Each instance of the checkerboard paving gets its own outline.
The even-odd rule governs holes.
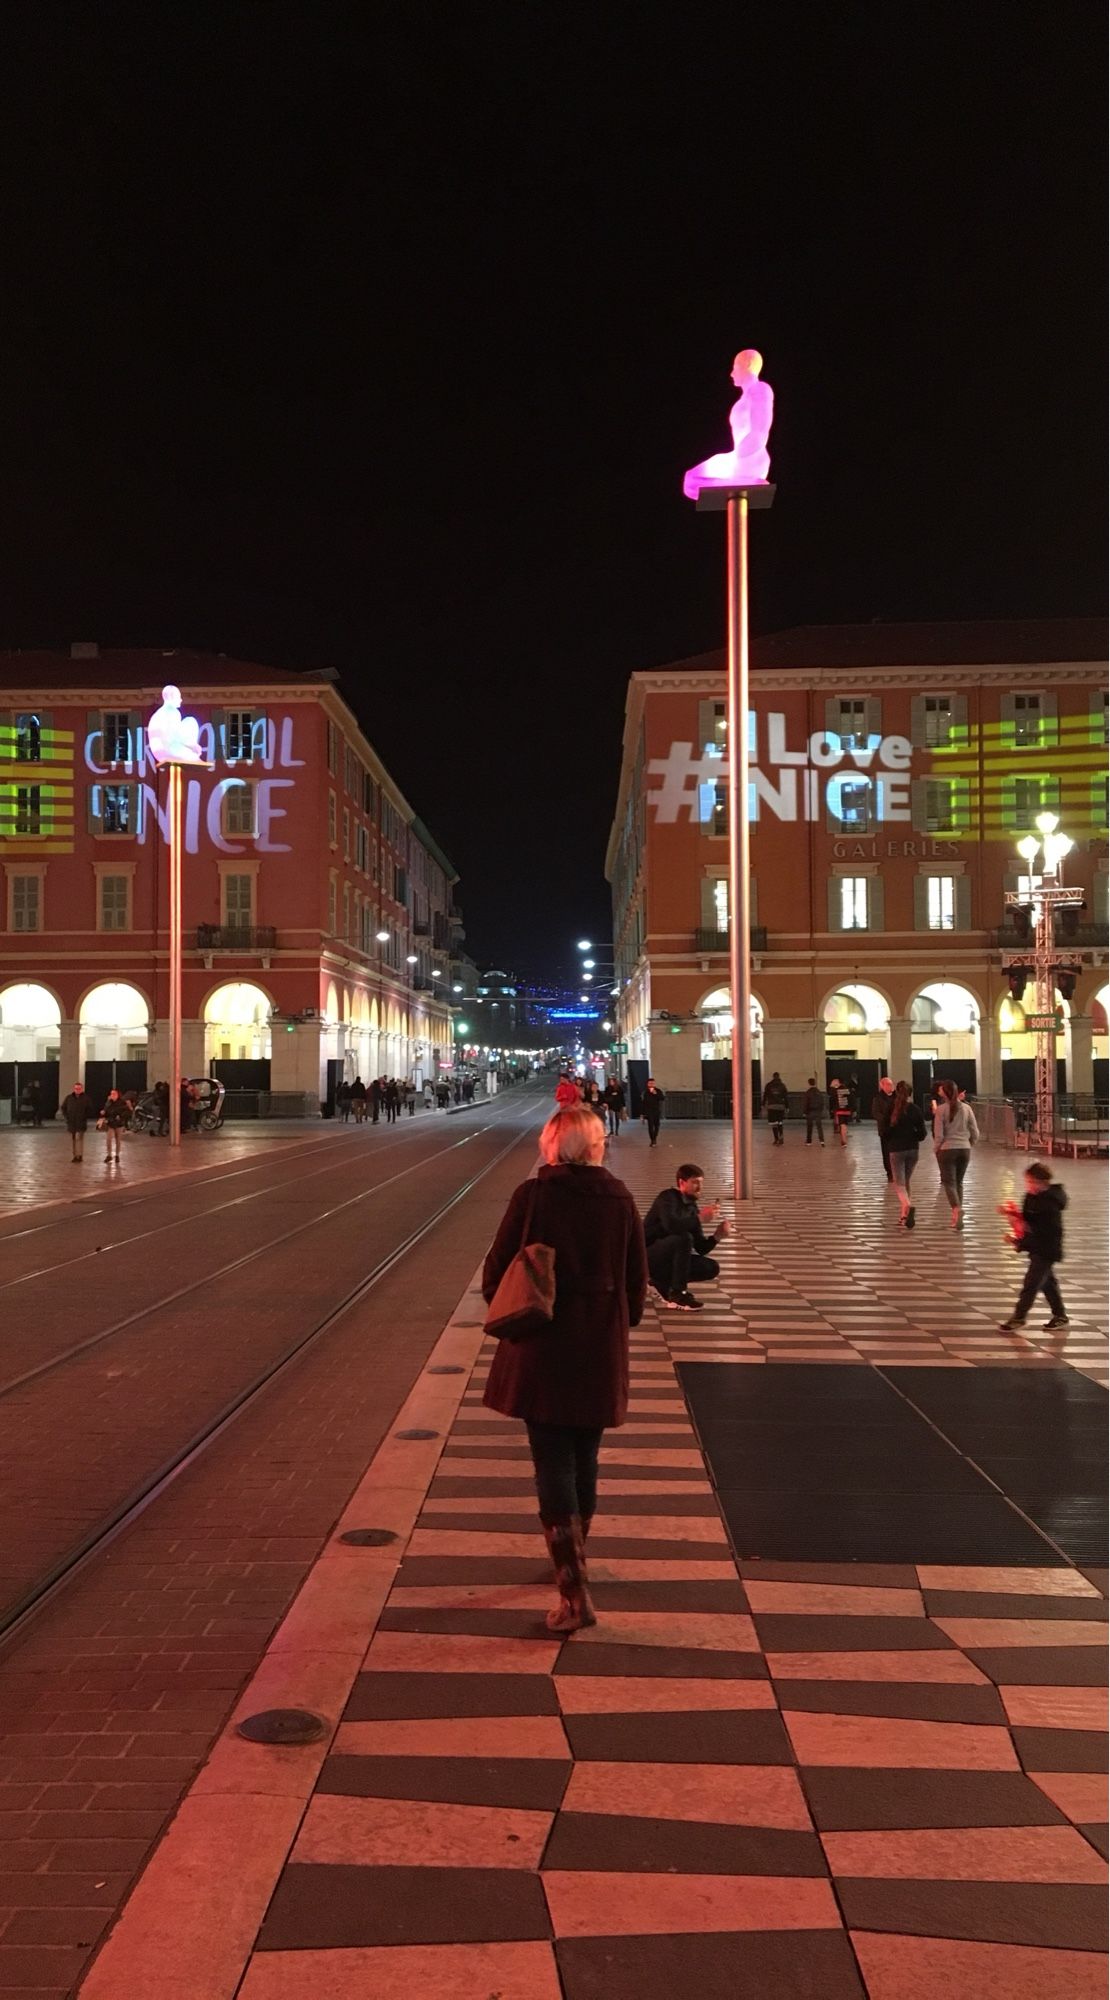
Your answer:
[[[752,1992],[764,2000],[913,2000],[942,1986],[947,1999],[1092,2000],[1105,1992],[1106,1573],[1048,1563],[1042,1568],[905,1564],[736,1563],[675,1374],[674,1359],[698,1350],[773,1363],[784,1339],[812,1359],[812,1342],[866,1367],[866,1330],[842,1331],[829,1277],[764,1216],[735,1243],[721,1303],[697,1318],[654,1314],[633,1333],[629,1423],[606,1437],[589,1559],[598,1626],[562,1640],[545,1632],[542,1614],[553,1600],[522,1427],[481,1404],[493,1343],[484,1344],[240,1988],[242,2000],[425,2000],[651,2000],[684,1989],[711,2000]],[[738,1328],[737,1299],[759,1281],[762,1318]],[[768,1281],[764,1258],[772,1248],[797,1274]],[[900,1335],[875,1286],[881,1338]],[[923,1330],[906,1314],[906,1342],[924,1346]],[[822,1253],[837,1232],[830,1197]],[[867,1261],[858,1234],[842,1254]],[[961,1365],[937,1333],[943,1365]]]

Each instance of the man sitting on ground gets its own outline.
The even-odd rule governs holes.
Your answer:
[[[699,1208],[698,1200],[704,1184],[704,1170],[698,1165],[689,1162],[678,1167],[675,1187],[664,1190],[651,1205],[644,1223],[650,1279],[665,1306],[686,1310],[701,1310],[702,1304],[689,1290],[690,1279],[708,1280],[718,1278],[720,1265],[708,1254],[729,1231],[727,1220],[720,1216],[719,1204],[709,1204]],[[715,1233],[706,1237],[702,1224],[717,1222]]]

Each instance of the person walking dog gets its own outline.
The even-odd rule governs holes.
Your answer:
[[[647,1295],[647,1262],[643,1230],[632,1195],[602,1164],[606,1140],[603,1124],[586,1105],[557,1110],[540,1132],[540,1172],[515,1190],[484,1264],[482,1290],[488,1305],[493,1302],[502,1279],[526,1242],[554,1250],[554,1313],[547,1327],[518,1339],[501,1337],[482,1398],[487,1407],[525,1422],[532,1456],[541,1523],[555,1572],[560,1601],[545,1620],[553,1632],[571,1632],[597,1621],[588,1588],[585,1545],[597,1501],[597,1458],[604,1429],[624,1423],[629,1393],[629,1328],[640,1323]]]

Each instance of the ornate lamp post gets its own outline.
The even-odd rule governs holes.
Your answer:
[[[1036,1011],[1025,1023],[1036,1035],[1035,1082],[1035,1137],[1038,1148],[1051,1152],[1054,1145],[1056,1092],[1056,987],[1074,989],[1074,977],[1079,968],[1071,957],[1060,956],[1055,949],[1056,910],[1083,905],[1084,890],[1064,887],[1059,881],[1059,865],[1075,843],[1059,830],[1058,816],[1047,811],[1036,818],[1037,835],[1029,834],[1017,846],[1028,871],[1029,893],[1006,891],[1006,905],[1031,910],[1033,921],[1033,951],[1031,967],[1028,954],[1004,954],[1003,967],[1011,976],[1011,992],[1020,976],[1023,991],[1032,970]],[[1038,852],[1044,852],[1041,873],[1033,872]]]
[[[754,350],[744,350],[735,357],[731,379],[741,394],[729,413],[734,449],[711,457],[685,473],[684,492],[703,511],[726,511],[728,643],[727,764],[729,851],[730,982],[733,1018],[732,1049],[732,1124],[734,1196],[739,1200],[751,1200],[753,1170],[751,1084],[749,749],[748,513],[751,507],[769,508],[776,488],[767,482],[770,465],[767,442],[773,418],[773,392],[760,378],[763,358]]]
[[[147,751],[157,768],[168,768],[169,934],[169,994],[168,1017],[170,1052],[169,1137],[171,1147],[180,1145],[181,1127],[182,910],[181,891],[181,767],[212,769],[200,750],[197,719],[181,714],[181,692],[174,684],[163,687],[163,705],[151,715],[146,731]]]

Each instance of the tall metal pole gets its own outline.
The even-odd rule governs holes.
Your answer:
[[[1035,1073],[1037,1145],[1051,1153],[1055,1124],[1056,1069],[1056,1039],[1055,1010],[1056,1005],[1053,890],[1058,886],[1054,876],[1046,872],[1037,902],[1034,955],[1036,1007],[1042,1023],[1052,1017],[1052,1028],[1039,1027],[1036,1038]]]
[[[749,771],[748,498],[745,492],[732,492],[727,501],[728,646],[728,810],[730,894],[730,984],[733,1018],[732,1053],[732,1132],[734,1196],[738,1200],[751,1200],[753,1171],[751,1098],[750,843],[748,812]]]
[[[181,766],[171,763],[169,767],[169,860],[170,882],[169,907],[169,1032],[170,1054],[169,1103],[169,1136],[171,1147],[181,1145],[181,1095],[182,935],[181,880]]]

